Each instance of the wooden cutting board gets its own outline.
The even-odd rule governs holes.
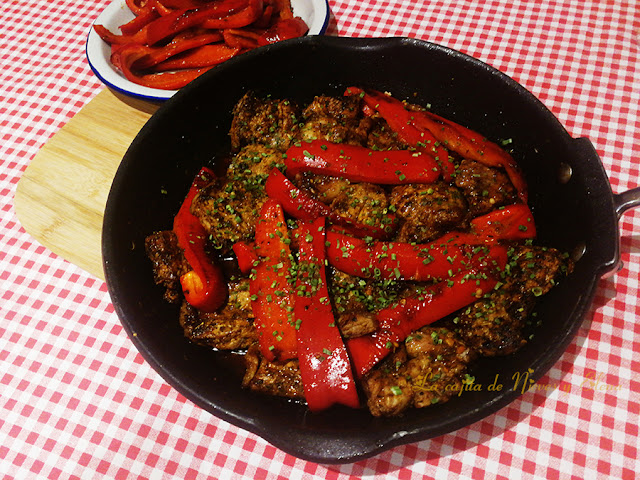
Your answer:
[[[130,99],[105,89],[96,96],[47,142],[37,154],[27,168],[18,183],[15,198],[15,207],[18,218],[25,230],[43,245],[62,257],[99,278],[104,279],[101,254],[101,235],[103,214],[111,184],[121,160],[131,142],[148,119],[158,109],[157,105],[142,101]]]

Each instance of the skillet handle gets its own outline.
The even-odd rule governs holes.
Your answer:
[[[636,187],[634,188],[618,194],[614,194],[614,203],[615,209],[618,219],[622,218],[620,217],[628,210],[640,206],[640,187]]]

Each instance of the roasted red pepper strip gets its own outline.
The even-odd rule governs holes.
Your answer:
[[[531,211],[526,204],[514,204],[493,211],[483,216],[477,217],[470,222],[472,231],[477,235],[484,237],[487,241],[502,240],[522,240],[535,238],[537,233],[533,216]]]
[[[261,258],[250,277],[250,292],[252,300],[252,310],[255,318],[254,323],[259,335],[259,344],[262,355],[268,360],[285,360],[297,357],[297,345],[296,330],[293,323],[293,287],[291,254],[288,242],[287,226],[282,208],[275,200],[269,199],[263,204],[255,232],[256,253]]]
[[[402,300],[395,305],[380,311],[376,316],[379,326],[378,330],[372,334],[354,338],[347,340],[347,347],[357,375],[361,376],[365,374],[382,359],[390,353],[398,343],[406,339],[410,333],[442,318],[470,304],[494,288],[498,280],[492,276],[486,274],[481,270],[473,270],[469,272],[463,272],[447,280],[430,287],[426,293]],[[506,261],[506,256],[497,260],[499,268],[504,268]]]
[[[189,8],[172,11],[144,24],[140,29],[131,34],[116,35],[101,25],[95,25],[94,29],[102,39],[110,45],[117,44],[123,45],[133,43],[148,46],[152,46],[192,27],[202,26],[206,20],[216,20],[226,16],[230,18],[238,11],[243,12],[248,5],[247,0],[224,0],[193,9]],[[220,28],[215,26],[206,28]]]
[[[173,230],[177,237],[179,246],[184,250],[184,255],[192,270],[180,278],[181,283],[186,300],[196,308],[205,312],[213,312],[223,305],[227,297],[228,289],[227,284],[221,269],[211,261],[206,252],[206,246],[207,234],[198,219],[191,212],[191,205],[199,190],[214,179],[214,173],[205,167],[199,173],[194,180],[185,200],[174,219]]]
[[[116,45],[139,44],[141,45],[146,43],[147,39],[147,32],[148,24],[133,34],[123,35],[114,34],[102,25],[94,25],[94,30],[101,38],[104,41],[111,46]]]
[[[273,0],[273,4],[275,5],[275,9],[281,19],[287,19],[294,18],[290,0]]]
[[[203,7],[214,2],[216,0],[161,0],[162,4],[167,8],[172,9],[195,9]]]
[[[320,218],[311,223],[305,223],[300,226],[299,259],[294,311],[298,333],[298,354],[300,369],[306,400],[311,411],[319,411],[336,404],[342,404],[354,408],[359,407],[359,400],[347,351],[334,317],[328,290],[325,269],[325,218]]]
[[[275,6],[265,1],[265,6],[260,18],[254,22],[251,26],[252,28],[261,29],[265,29],[272,25],[272,19],[275,13]]]
[[[142,74],[137,73],[132,69],[132,65],[137,61],[152,53],[152,48],[136,44],[122,45],[112,51],[111,60],[115,67],[122,71],[123,75],[129,80],[135,83],[152,88],[169,90],[173,90],[181,88],[211,68],[213,66],[158,73]]]
[[[155,66],[180,53],[218,41],[222,40],[222,34],[218,32],[210,32],[197,34],[195,33],[185,32],[176,36],[173,40],[163,47],[157,47],[151,48],[147,54],[135,61],[131,68],[138,70],[144,70]]]
[[[248,275],[257,264],[259,258],[255,251],[255,246],[242,241],[237,241],[232,248],[237,260],[238,266],[241,272]]]
[[[222,0],[194,9],[183,9],[177,10],[154,21],[147,26],[147,44],[151,46],[191,27],[198,26],[202,26],[205,28],[219,28],[215,26],[210,27],[206,26],[207,20],[215,20],[223,17],[230,18],[238,11],[243,12],[247,5],[247,0]]]
[[[308,32],[309,28],[305,22],[299,17],[295,17],[290,19],[282,19],[277,22],[259,37],[258,41],[258,45],[262,46],[289,39],[301,37]]]
[[[260,36],[260,32],[251,31],[244,29],[230,29],[232,28],[222,30],[225,44],[229,47],[242,49],[246,51],[258,47],[258,39]]]
[[[415,183],[432,183],[437,180],[440,174],[440,169],[432,157],[422,152],[414,152],[407,150],[376,151],[364,147],[342,144],[337,144],[321,140],[314,140],[310,142],[302,142],[289,148],[286,153],[285,164],[288,173],[292,175],[302,172],[309,172],[325,175],[345,178],[351,181],[393,185]]]
[[[201,68],[214,66],[232,58],[241,52],[241,48],[231,48],[224,44],[217,44],[213,45],[205,45],[186,51],[181,54],[168,59],[154,66],[154,71],[159,72],[187,69]]]
[[[451,181],[455,169],[447,151],[431,132],[418,129],[413,122],[413,112],[406,110],[401,102],[392,97],[374,92],[370,93],[356,87],[348,87],[344,95],[360,95],[366,107],[365,113],[369,111],[377,111],[385,120],[393,131],[407,144],[432,156],[437,162],[442,172],[444,181]]]
[[[450,149],[466,157],[491,167],[500,167],[504,169],[513,185],[516,189],[521,200],[526,203],[528,199],[527,183],[519,167],[511,155],[497,145],[483,138],[480,134],[448,120],[429,112],[419,112],[416,116],[416,122],[428,130]]]
[[[500,245],[480,246],[450,244],[437,241],[424,244],[413,244],[401,242],[386,242],[374,241],[370,242],[332,231],[327,232],[327,257],[330,264],[341,271],[362,278],[425,281],[448,278],[460,272],[482,267],[496,259],[506,256],[506,248]]]
[[[150,1],[152,0],[126,0],[126,4],[129,8],[134,14],[135,15],[139,15],[143,10],[145,5]]]
[[[453,231],[448,233],[429,243],[440,245],[475,245],[490,244],[499,241],[514,241],[532,239],[536,238],[537,232],[533,216],[528,206],[524,204],[514,204],[509,206],[500,208],[489,213],[475,218],[470,222],[471,226],[469,232]]]
[[[299,220],[313,220],[323,216],[327,217],[330,223],[340,226],[357,236],[377,238],[387,238],[397,227],[397,220],[394,214],[385,214],[378,225],[371,225],[355,222],[350,218],[339,215],[328,206],[317,199],[310,193],[296,186],[281,172],[277,168],[273,168],[266,182],[265,188],[267,195],[280,203],[286,213]]]
[[[133,35],[145,26],[155,20],[160,16],[156,8],[157,4],[157,0],[150,0],[135,14],[135,18],[123,25],[119,27],[123,35]]]
[[[500,167],[504,169],[512,183],[518,192],[520,198],[525,204],[527,200],[527,184],[519,167],[513,158],[504,150],[494,143],[487,140],[481,135],[476,132],[430,112],[422,111],[407,111],[403,103],[392,97],[373,90],[367,90],[364,97],[367,104],[379,111],[385,119],[394,115],[400,118],[409,114],[408,122],[420,132],[428,132],[447,148],[467,158],[474,160],[491,167]],[[357,92],[358,89],[354,87],[352,91]],[[379,109],[385,110],[384,114]]]
[[[221,16],[213,17],[204,21],[201,25],[205,28],[219,29],[238,28],[248,26],[261,17],[263,10],[263,0],[249,0],[248,3],[245,1],[246,6],[242,9],[230,15],[222,17]]]

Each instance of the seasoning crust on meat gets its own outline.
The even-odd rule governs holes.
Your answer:
[[[226,304],[218,311],[207,313],[199,311],[184,301],[181,307],[179,321],[187,338],[198,344],[224,350],[246,349],[257,340],[257,334],[253,324],[253,316],[250,303],[248,280],[244,279],[237,282],[230,282],[229,298]]]
[[[555,249],[534,245],[532,240],[498,241],[507,253],[507,265],[496,274],[499,281],[493,290],[477,293],[461,309],[429,325],[416,328],[400,341],[387,342],[388,355],[358,379],[363,402],[374,417],[409,415],[412,409],[442,404],[458,396],[473,379],[470,374],[475,358],[511,355],[527,343],[526,332],[538,299],[572,272],[573,265],[566,255]],[[318,140],[362,147],[377,151],[416,149],[405,142],[378,112],[365,108],[361,95],[318,96],[303,106],[285,99],[261,98],[250,91],[236,103],[229,135],[232,149],[225,173],[199,189],[189,209],[205,230],[209,260],[236,255],[234,247],[239,241],[251,246],[255,240],[261,209],[269,197],[264,186],[275,168],[286,175],[287,148]],[[357,182],[342,177],[305,172],[287,178],[324,208],[359,225],[385,228],[381,241],[420,244],[473,231],[476,218],[519,204],[522,200],[506,169],[487,165],[459,153],[450,153],[448,160],[455,166],[453,173],[430,184]],[[152,232],[145,241],[145,250],[151,262],[154,281],[165,289],[164,300],[180,305],[179,322],[187,339],[203,347],[244,352],[246,370],[241,382],[244,388],[258,394],[305,400],[299,359],[276,360],[260,347],[262,321],[256,325],[252,306],[255,299],[249,287],[259,259],[241,271],[225,271],[229,299],[215,312],[202,312],[186,302],[180,280],[191,269],[173,231]],[[357,272],[344,273],[328,262],[326,272],[329,301],[338,330],[345,342],[378,334],[386,321],[381,314],[419,295],[428,296],[445,283],[453,285],[454,270],[440,277],[417,281],[397,275],[383,280],[379,273],[370,276],[368,264],[362,263],[362,279]],[[296,219],[287,217],[294,288],[299,244]],[[415,255],[426,265],[434,259],[427,250]],[[424,108],[406,104],[407,111],[424,112]],[[474,245],[477,250],[488,251],[487,245]],[[383,257],[395,257],[391,249]],[[375,241],[366,235],[365,242]]]
[[[425,327],[409,335],[402,346],[382,364],[368,374],[363,384],[369,409],[374,416],[396,416],[411,406],[421,408],[448,401],[452,397],[458,394],[463,387],[468,366],[473,356],[472,352],[452,331],[442,328]]]
[[[504,273],[504,283],[489,295],[474,303],[453,320],[458,334],[465,343],[484,356],[502,356],[512,354],[525,344],[524,332],[527,320],[533,311],[536,298],[545,294],[564,277],[571,272],[572,264],[557,249],[531,246],[516,246],[512,252],[511,259]]]
[[[151,261],[153,265],[153,270],[154,282],[159,285],[165,287],[164,299],[170,303],[178,303],[181,298],[180,276],[184,274],[188,271],[189,267],[184,257],[183,250],[179,247],[177,238],[173,231],[158,231],[148,236],[145,240],[145,249],[147,256]]]

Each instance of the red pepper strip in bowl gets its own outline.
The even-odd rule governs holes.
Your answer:
[[[111,61],[115,67],[122,71],[123,75],[129,80],[135,83],[152,88],[169,90],[173,90],[181,88],[211,68],[212,66],[175,71],[145,74],[138,74],[132,69],[132,65],[137,61],[146,56],[152,53],[152,48],[137,44],[128,44],[112,49]]]
[[[339,215],[328,206],[320,201],[307,191],[297,187],[281,172],[277,168],[273,168],[266,182],[265,188],[268,196],[278,201],[286,213],[299,220],[313,220],[323,216],[327,217],[329,222],[342,227],[349,232],[357,236],[377,238],[385,238],[397,228],[397,220],[394,214],[386,214],[377,225],[371,225],[355,222],[350,218]]]
[[[222,30],[223,34],[224,42],[228,47],[250,50],[258,47],[258,40],[260,36],[260,33],[255,31],[250,31],[247,29],[230,29],[232,28]]]
[[[105,42],[113,47],[115,45],[139,44],[141,45],[146,43],[147,37],[147,30],[148,24],[135,33],[123,35],[114,34],[102,25],[94,25],[94,30],[101,38]]]
[[[255,318],[254,323],[259,335],[259,344],[262,355],[268,360],[285,360],[297,357],[297,345],[296,330],[293,323],[294,286],[292,260],[288,239],[287,226],[281,206],[275,200],[269,199],[263,204],[255,233],[256,252],[259,258],[259,262],[250,275],[250,291],[252,302],[252,310]]]
[[[165,15],[160,16],[146,23],[141,23],[140,29],[136,31],[131,27],[126,29],[128,34],[117,35],[111,32],[102,25],[94,25],[94,30],[105,42],[111,45],[117,44],[121,45],[133,43],[141,45],[151,46],[190,28],[201,26],[207,19],[218,19],[247,7],[247,0],[223,0],[200,8],[193,9],[189,8],[172,11]]]
[[[418,151],[400,150],[379,151],[352,145],[331,143],[323,140],[313,140],[309,142],[303,142],[288,148],[284,162],[288,172],[292,175],[302,172],[307,172],[343,178],[353,181],[392,185],[415,183],[427,184],[435,182],[440,174],[440,169],[434,159],[426,153]]]
[[[305,223],[300,226],[299,259],[294,313],[298,330],[298,355],[305,396],[309,409],[314,412],[326,409],[334,404],[341,404],[354,408],[359,408],[359,400],[348,354],[334,317],[328,291],[325,267],[325,218],[320,218],[311,223]]]
[[[392,351],[397,344],[405,340],[410,333],[442,318],[470,304],[494,288],[499,280],[481,270],[472,270],[466,272],[462,272],[447,280],[432,286],[428,292],[402,300],[395,305],[380,311],[376,316],[379,326],[378,330],[374,333],[350,339],[346,343],[357,376],[362,376]],[[506,261],[506,255],[498,260],[499,268],[504,268]]]
[[[186,69],[193,69],[214,66],[230,59],[241,53],[241,48],[232,48],[224,44],[216,44],[214,45],[204,45],[182,53],[157,64],[153,69],[157,72],[161,72]]]
[[[442,172],[443,178],[447,182],[452,180],[455,169],[447,151],[437,140],[431,132],[418,129],[413,123],[413,112],[406,110],[401,102],[389,96],[375,93],[368,93],[356,87],[350,87],[345,90],[345,95],[360,95],[364,101],[365,109],[365,114],[377,111],[392,129],[404,142],[417,149],[426,152],[436,160]]]
[[[141,30],[145,26],[160,17],[157,8],[159,4],[157,0],[148,0],[139,11],[135,13],[135,18],[125,24],[120,26],[119,28],[123,35],[132,35]]]
[[[184,9],[195,9],[200,8],[204,6],[209,3],[212,3],[212,0],[160,0],[165,7],[169,9],[177,10]]]
[[[214,26],[210,27],[206,26],[207,20],[214,20],[222,18],[229,18],[247,7],[247,0],[222,0],[194,9],[184,9],[176,10],[167,15],[163,16],[152,22],[146,27],[147,31],[147,45],[151,46],[191,27],[198,26],[202,26],[205,28],[219,28]]]
[[[134,62],[131,68],[138,70],[143,70],[148,69],[180,53],[221,40],[222,33],[210,31],[205,33],[184,32],[177,35],[166,45],[162,47],[150,47],[149,53]]]
[[[143,10],[145,5],[151,1],[149,0],[126,0],[126,4],[129,8],[134,14],[135,15],[139,15]]]
[[[246,6],[242,9],[230,15],[226,16],[213,17],[206,20],[202,23],[203,28],[219,29],[238,28],[245,27],[261,18],[263,11],[263,0],[249,0],[248,3],[245,1]]]
[[[463,271],[481,267],[493,259],[506,255],[506,248],[500,245],[480,246],[449,244],[436,241],[424,244],[415,244],[400,242],[384,242],[376,241],[370,242],[332,231],[327,233],[327,257],[330,264],[339,270],[354,276],[365,278],[422,281],[448,278]]]
[[[184,255],[192,270],[183,275],[180,280],[186,300],[197,309],[206,312],[213,312],[223,305],[227,297],[228,289],[227,284],[221,269],[211,261],[205,250],[207,235],[198,218],[191,213],[191,204],[200,189],[212,181],[215,175],[212,171],[204,167],[195,178],[189,191],[174,220],[173,230],[177,237],[179,246],[184,250]]]
[[[278,21],[259,37],[258,42],[259,47],[285,40],[300,37],[304,35],[308,32],[309,28],[305,22],[299,16],[294,18],[286,19],[282,19]]]

